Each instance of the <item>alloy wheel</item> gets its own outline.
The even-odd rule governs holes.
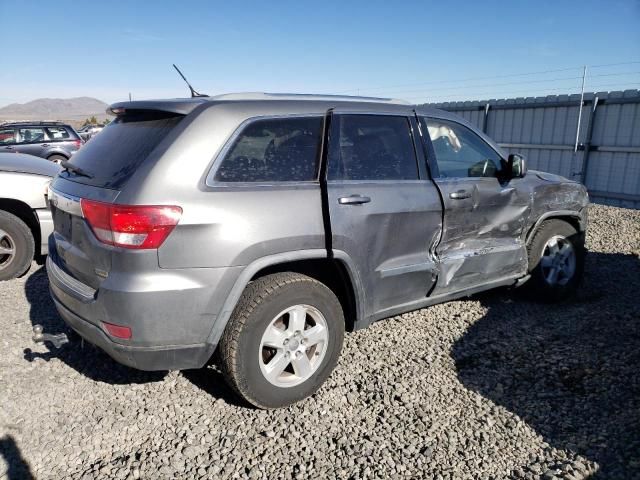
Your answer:
[[[325,318],[320,311],[310,305],[295,305],[279,313],[268,325],[261,339],[259,350],[259,356],[260,370],[267,381],[279,387],[293,387],[306,381],[316,372],[321,364],[327,350],[328,338],[328,327]]]

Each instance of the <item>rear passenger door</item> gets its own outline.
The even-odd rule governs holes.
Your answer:
[[[418,163],[424,163],[423,151],[415,141],[417,129],[414,119],[402,115],[334,114],[331,120],[327,170],[327,196],[331,230],[331,247],[336,257],[345,256],[349,258],[365,294],[365,316],[380,318],[423,299],[428,295],[435,280],[432,248],[437,240],[441,224],[441,210],[440,199],[436,189]]]
[[[17,127],[17,141],[15,148],[18,152],[32,155],[42,157],[48,145],[46,142],[48,139],[45,133],[44,128],[40,127],[25,126],[25,127]]]
[[[524,273],[527,266],[526,253],[521,234],[530,206],[529,192],[519,189],[520,179],[508,179],[506,160],[476,133],[462,124],[448,120],[433,118],[421,118],[422,133],[429,136],[435,159],[432,165],[434,180],[441,193],[444,206],[444,228],[437,252],[441,265],[440,277],[434,294],[452,293]]]

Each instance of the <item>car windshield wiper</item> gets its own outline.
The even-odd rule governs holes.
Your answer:
[[[61,166],[68,172],[72,172],[78,175],[87,177],[88,178],[93,178],[93,175],[87,172],[81,168],[72,164],[67,160],[65,160],[61,162]]]

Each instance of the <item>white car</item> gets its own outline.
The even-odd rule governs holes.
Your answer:
[[[29,155],[16,153],[0,153],[0,280],[7,280],[24,275],[30,268],[32,260],[39,260],[47,254],[48,237],[53,230],[53,222],[46,198],[48,185],[60,170],[60,166],[45,159]]]

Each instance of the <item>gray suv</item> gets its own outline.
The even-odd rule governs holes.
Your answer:
[[[279,94],[231,94],[218,97],[117,103],[110,110],[118,117],[74,157],[51,185],[49,195],[54,223],[47,264],[51,293],[60,314],[71,328],[121,363],[143,370],[192,369],[204,366],[214,352],[230,385],[245,401],[262,408],[282,407],[311,395],[332,372],[341,350],[345,330],[362,329],[377,320],[496,287],[528,284],[531,291],[546,300],[564,298],[577,287],[582,271],[588,199],[584,186],[558,176],[527,170],[522,156],[505,156],[493,141],[456,115],[385,99]]]
[[[83,141],[75,130],[69,125],[59,122],[15,122],[0,125],[0,153],[22,153],[44,158],[57,163],[70,159],[82,145]]]

